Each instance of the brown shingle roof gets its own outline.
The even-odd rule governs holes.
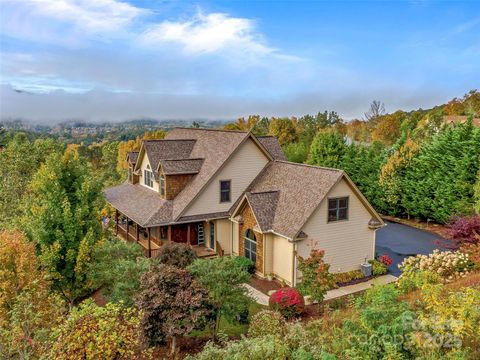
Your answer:
[[[244,140],[250,135],[246,132],[217,130],[188,128],[175,128],[167,134],[166,139],[172,140],[185,139],[192,139],[196,140],[190,156],[192,158],[203,158],[204,160],[200,170],[177,196],[173,201],[173,218],[177,219],[205,185],[212,179],[214,175]]]
[[[310,216],[324,198],[330,189],[340,180],[344,173],[340,170],[281,161],[273,161],[267,165],[262,172],[249,187],[249,202],[254,193],[254,199],[252,209],[258,221],[264,223],[258,225],[262,228],[271,220],[270,229],[293,240]],[[276,207],[273,213],[267,209],[275,202]],[[276,199],[273,195],[264,195],[269,192],[278,194]],[[255,197],[255,193],[264,193]],[[268,220],[259,220],[264,218]]]
[[[248,192],[246,195],[248,201],[255,215],[255,217],[261,230],[261,231],[265,231],[272,230],[273,223],[278,202],[279,198],[279,191],[269,191],[265,192],[254,193]]]
[[[151,166],[156,180],[158,181],[158,173],[157,171],[160,160],[169,159],[185,159],[189,158],[195,143],[194,139],[173,140],[165,139],[160,140],[144,140],[143,145]]]
[[[151,218],[155,216],[155,220],[168,222],[171,218],[171,201],[161,199],[157,192],[148,189],[140,185],[134,185],[127,182],[123,184],[115,187],[109,188],[104,191],[106,197],[109,203],[114,207],[137,223],[142,226],[147,226]]]
[[[160,165],[165,175],[191,174],[197,174],[200,170],[205,159],[181,159],[179,160],[160,160]]]
[[[130,162],[134,165],[135,165],[138,158],[139,151],[132,151],[127,153],[127,156]]]
[[[265,148],[275,160],[284,160],[286,161],[287,159],[279,143],[277,138],[273,136],[258,136],[257,138],[259,141]]]

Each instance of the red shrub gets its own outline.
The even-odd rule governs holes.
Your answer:
[[[305,305],[304,298],[297,289],[289,287],[285,287],[280,289],[276,291],[271,295],[269,300],[269,304],[272,309],[280,312],[284,316],[288,318],[299,315],[304,311]]]
[[[393,262],[392,258],[387,254],[385,254],[378,257],[378,261],[379,261],[387,266],[390,266]]]
[[[448,225],[448,229],[446,231],[447,235],[448,235],[454,239],[459,246],[466,243],[475,244],[480,242],[480,215],[473,215],[475,216],[458,217],[454,217]]]

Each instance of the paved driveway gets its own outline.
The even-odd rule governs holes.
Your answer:
[[[406,257],[419,254],[428,254],[432,253],[434,249],[439,249],[443,250],[447,249],[441,245],[449,242],[435,234],[405,225],[386,221],[387,226],[376,231],[376,251],[378,255],[386,254],[390,255],[394,262],[389,268],[391,274],[397,276],[401,273],[398,266]]]

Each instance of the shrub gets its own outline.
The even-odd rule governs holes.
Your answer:
[[[131,359],[137,357],[140,347],[140,343],[138,335],[140,319],[136,310],[109,303],[104,307],[97,307],[92,300],[87,300],[72,310],[64,323],[56,330],[57,340],[53,346],[50,359]]]
[[[451,252],[447,251],[443,252],[437,249],[432,254],[426,255],[419,255],[407,258],[398,266],[402,271],[401,277],[409,277],[419,271],[429,271],[437,273],[440,276],[446,281],[451,281],[457,278],[464,277],[474,265],[469,259],[468,255],[460,252]]]
[[[447,235],[454,239],[455,242],[459,245],[467,243],[472,243],[474,244],[480,242],[480,215],[475,215],[473,216],[459,217],[455,217],[449,222],[448,227],[446,231]]]
[[[335,282],[333,276],[329,271],[330,265],[324,262],[325,251],[312,249],[310,253],[310,257],[305,259],[299,256],[298,259],[299,263],[298,268],[302,273],[302,281],[299,286],[299,288],[305,295],[309,295],[313,301],[322,302],[327,291],[335,287]]]
[[[300,315],[303,311],[305,306],[304,298],[297,289],[289,287],[285,287],[287,288],[282,288],[276,291],[270,296],[269,301],[269,305],[272,309],[277,311],[287,318],[289,318]]]
[[[333,274],[333,276],[335,283],[346,283],[351,281],[354,280],[360,279],[364,277],[363,273],[359,270],[355,270],[351,271],[342,273],[337,273]]]
[[[249,259],[243,256],[236,256],[234,259],[235,263],[236,263],[245,270],[249,273],[252,274],[255,272],[255,264]]]
[[[469,259],[474,265],[475,270],[480,268],[480,243],[475,244],[467,243],[463,244],[460,248],[460,252],[461,252],[468,255]]]
[[[369,262],[372,266],[372,273],[374,276],[378,276],[386,274],[388,270],[387,266],[383,263],[377,260],[370,260]]]
[[[102,294],[109,302],[122,303],[127,306],[133,306],[133,298],[139,289],[141,276],[147,271],[151,263],[150,259],[144,257],[142,249],[138,244],[115,240],[101,242],[94,252],[93,259],[89,273],[90,278],[94,289],[102,288]]]
[[[419,271],[414,273],[409,276],[401,276],[397,283],[398,288],[404,293],[408,293],[416,290],[421,289],[426,285],[438,284],[442,282],[442,279],[437,273],[429,271]]]
[[[190,246],[186,244],[173,242],[171,241],[163,245],[160,249],[157,258],[159,262],[168,265],[174,266],[178,268],[185,268],[192,264],[197,257],[194,251]]]
[[[379,261],[384,264],[388,267],[391,265],[392,265],[393,261],[391,257],[387,254],[385,254],[378,257],[378,261]]]
[[[275,336],[283,337],[285,330],[285,321],[281,313],[276,311],[268,310],[263,310],[254,315],[251,320],[248,332],[248,335],[252,337]]]

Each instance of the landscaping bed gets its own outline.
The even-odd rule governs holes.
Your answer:
[[[283,286],[279,281],[274,279],[270,281],[266,279],[259,278],[259,277],[255,275],[254,274],[249,282],[249,285],[258,290],[266,295],[269,295],[269,292],[273,290],[277,290],[283,287]]]

